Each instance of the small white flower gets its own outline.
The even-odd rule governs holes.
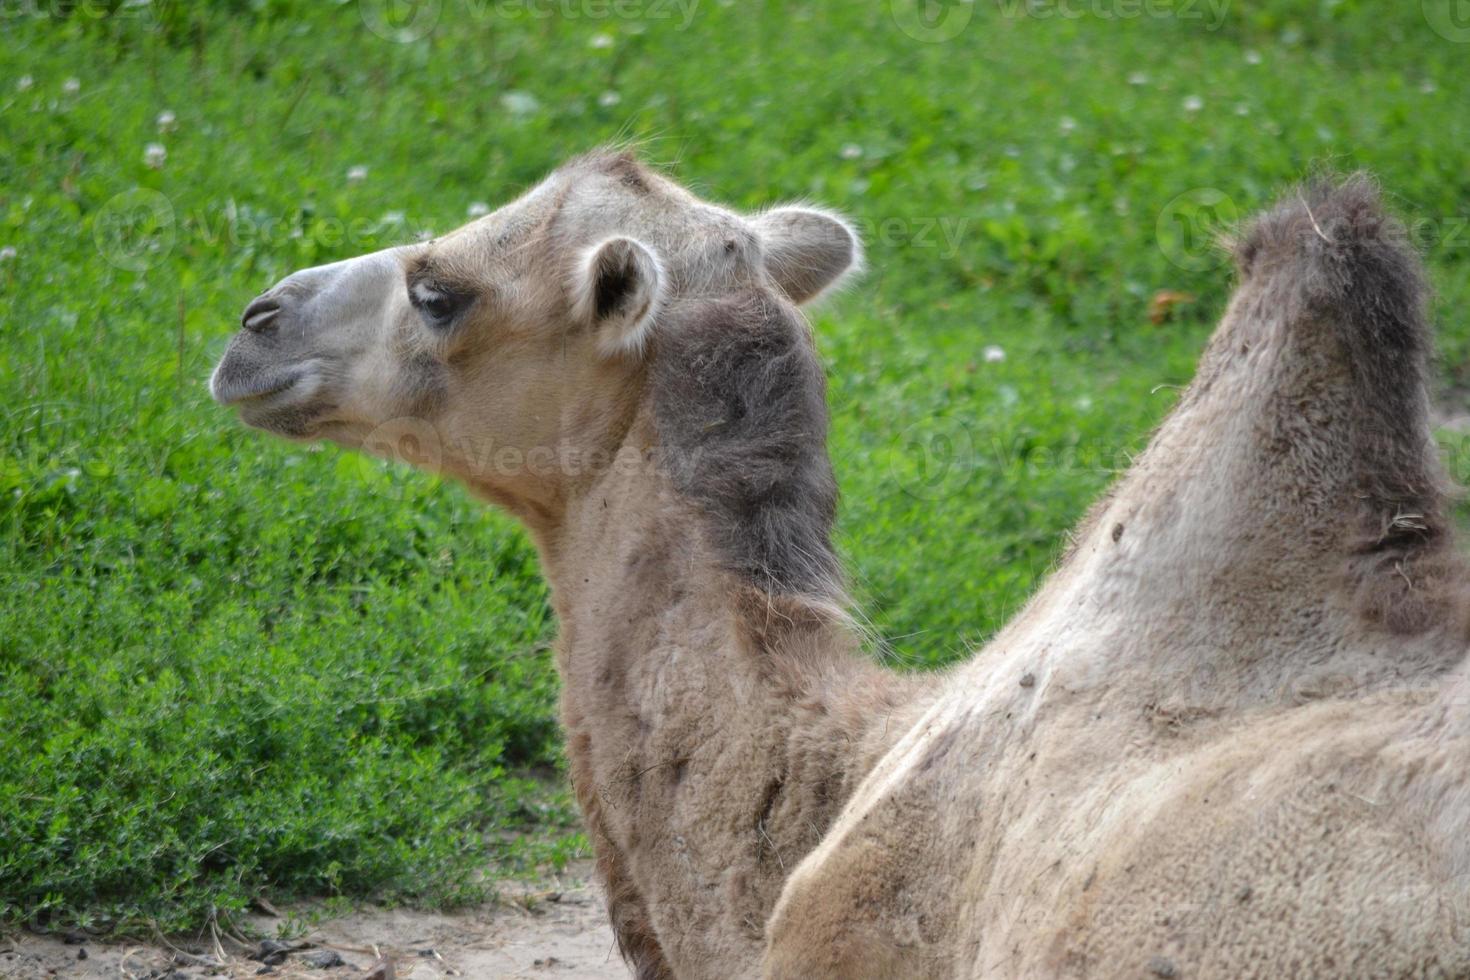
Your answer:
[[[860,145],[853,143],[847,143],[841,147],[839,154],[842,159],[851,160],[857,159],[863,156],[863,150]]]
[[[81,81],[75,77],[69,77],[62,83],[62,91],[66,94],[75,94],[79,92],[81,88]]]
[[[467,215],[472,218],[476,218],[484,216],[490,213],[490,208],[488,204],[484,202],[477,201],[470,204],[467,210]]]
[[[0,263],[10,262],[16,259],[18,255],[17,249],[13,246],[5,246],[0,249]]]
[[[1431,80],[1426,80],[1419,86],[1419,91],[1424,94],[1432,94],[1437,91],[1437,86],[1435,82]]]
[[[165,134],[175,131],[177,122],[176,115],[172,110],[165,109],[158,114],[156,118],[156,125],[158,130],[161,134]]]
[[[986,363],[998,363],[1003,362],[1006,358],[1006,353],[1000,346],[994,345],[989,345],[984,348],[983,353],[983,358]]]
[[[1144,73],[1140,71],[1133,71],[1127,77],[1127,81],[1129,85],[1136,86],[1142,86],[1148,84],[1148,76]]]
[[[167,151],[165,145],[158,143],[150,143],[146,145],[143,157],[146,165],[153,170],[162,169],[167,159]]]
[[[364,182],[367,178],[369,173],[369,168],[364,165],[354,165],[347,170],[346,178],[349,184],[356,184]]]
[[[23,75],[17,80],[16,85],[17,90],[22,92],[27,91],[32,88],[34,84],[34,78],[30,75]]]
[[[1240,103],[1235,106],[1234,111],[1236,115],[1242,117],[1250,115],[1250,109],[1248,105],[1244,103]]]
[[[610,108],[619,104],[622,100],[621,94],[615,91],[609,90],[600,94],[597,101],[599,105],[604,108]]]
[[[1262,56],[1257,50],[1247,50],[1244,54],[1244,59],[1248,65],[1258,65],[1262,63]]]
[[[510,91],[503,94],[500,101],[503,108],[514,115],[528,115],[537,111],[540,106],[539,101],[529,93],[518,91]]]
[[[1185,98],[1182,104],[1185,111],[1192,113],[1200,111],[1204,105],[1203,99],[1198,96],[1192,95]]]
[[[1068,134],[1074,131],[1077,126],[1076,120],[1070,117],[1065,116],[1060,119],[1059,124],[1060,131],[1064,134]]]
[[[606,49],[611,48],[614,44],[614,40],[611,35],[604,33],[599,33],[592,36],[589,42],[589,46],[595,49]]]

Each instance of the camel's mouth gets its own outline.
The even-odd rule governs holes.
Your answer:
[[[296,438],[308,437],[327,409],[322,400],[323,374],[320,363],[316,359],[280,367],[264,365],[248,350],[249,342],[237,337],[217,366],[209,382],[210,393],[219,404],[237,408],[244,424],[280,435]]]
[[[209,392],[219,404],[236,408],[243,423],[291,439],[316,439],[331,422],[341,422],[343,403],[353,401],[353,366],[378,343],[386,321],[396,314],[409,315],[399,249],[388,250],[292,273],[249,302],[240,317],[240,328],[230,341],[210,379]]]
[[[263,406],[282,401],[290,400],[307,372],[302,369],[291,369],[283,372],[267,372],[254,378],[242,379],[228,376],[220,378],[224,372],[218,370],[211,382],[211,393],[217,402],[226,406],[240,406],[244,405]],[[220,367],[224,367],[226,362],[222,361]]]

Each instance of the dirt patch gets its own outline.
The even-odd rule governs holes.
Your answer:
[[[273,977],[277,980],[349,980],[441,980],[448,977],[495,980],[619,980],[630,976],[617,954],[600,896],[590,881],[590,866],[582,863],[553,880],[505,887],[497,904],[450,914],[368,908],[323,923],[262,962],[260,946],[247,947],[227,938],[152,944],[101,942],[90,939],[20,933],[0,937],[0,978],[7,980],[43,980],[54,977],[100,980],[198,980],[205,978]],[[249,920],[252,933],[275,935],[279,920],[262,917]]]

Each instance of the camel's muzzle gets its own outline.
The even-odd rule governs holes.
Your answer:
[[[241,315],[241,328],[229,344],[210,381],[211,394],[221,404],[238,407],[244,423],[282,435],[305,438],[314,434],[350,392],[338,390],[353,373],[354,364],[378,342],[394,309],[394,296],[403,291],[403,274],[396,248],[295,272],[252,300]]]
[[[242,328],[232,339],[209,381],[211,394],[221,404],[238,408],[245,423],[287,436],[306,436],[309,422],[321,412],[317,403],[322,381],[322,359],[314,353],[306,335],[301,298],[282,288],[284,282],[251,302],[242,316]]]
[[[272,350],[272,337],[277,336],[283,307],[281,298],[274,289],[252,300],[242,316],[242,329],[231,342],[210,380],[211,395],[222,405],[237,405],[248,401],[266,399],[289,392],[304,375],[300,365],[275,366],[270,362],[279,359],[281,352]]]

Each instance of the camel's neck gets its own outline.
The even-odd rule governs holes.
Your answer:
[[[666,465],[651,404],[632,422],[619,461],[569,500],[563,522],[542,536],[543,559],[560,625],[558,657],[571,772],[608,891],[614,925],[632,961],[672,963],[680,976],[734,975],[759,954],[764,924],[786,875],[817,841],[883,744],[885,723],[908,705],[914,689],[907,680],[890,677],[859,656],[855,636],[828,600],[766,590],[758,574],[745,575],[743,552],[732,555],[721,535],[729,526]],[[761,560],[771,568],[800,569],[809,556],[772,550]],[[792,539],[790,548],[810,550],[812,542]]]

